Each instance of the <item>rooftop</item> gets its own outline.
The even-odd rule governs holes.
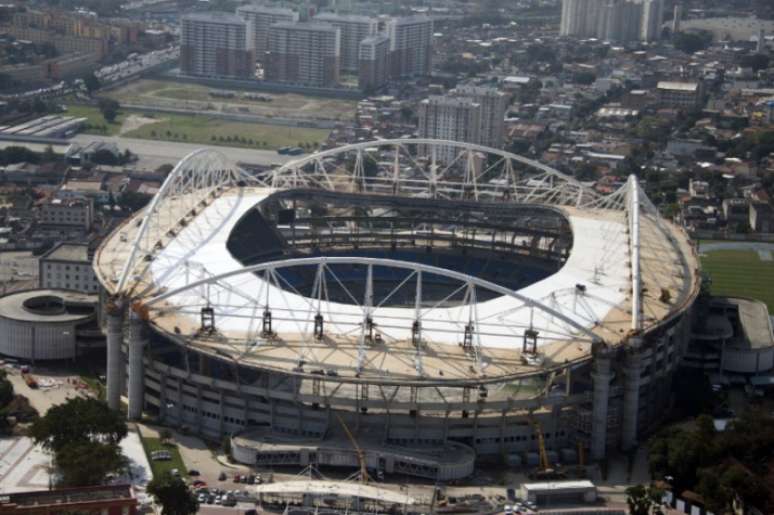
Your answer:
[[[255,487],[256,494],[292,494],[305,495],[355,497],[363,499],[371,499],[386,503],[399,504],[416,504],[416,500],[403,493],[383,488],[352,482],[313,480],[298,480],[259,485]]]
[[[308,22],[284,22],[273,24],[270,28],[276,28],[292,30],[305,31],[330,32],[337,32],[339,29],[330,24],[317,21],[310,21]]]
[[[86,319],[94,314],[93,309],[82,309],[97,305],[99,296],[80,293],[68,290],[38,289],[12,293],[0,298],[0,318],[26,322],[75,322]],[[73,310],[68,309],[71,307],[78,308]]]
[[[66,243],[60,243],[45,254],[41,259],[50,260],[73,261],[86,263],[90,262],[88,255],[88,244]]]
[[[688,82],[680,82],[662,81],[657,83],[657,89],[662,90],[680,91],[689,92],[694,92],[698,90],[698,83]]]
[[[294,14],[293,10],[289,8],[275,7],[268,6],[255,4],[247,4],[249,5],[244,5],[237,8],[237,12],[263,13],[264,14]]]
[[[771,322],[766,304],[758,300],[735,297],[723,297],[716,300],[735,306],[738,310],[739,320],[741,328],[743,334],[743,338],[737,338],[734,343],[740,348],[759,349],[774,347],[774,336]]]
[[[45,506],[58,506],[94,502],[108,501],[118,499],[135,499],[131,485],[111,485],[109,486],[100,486],[37,491],[17,493],[13,493],[0,497],[0,507],[9,504],[20,506],[34,506],[38,508]]]
[[[223,12],[205,12],[201,13],[197,13],[187,14],[182,17],[182,20],[188,20],[202,22],[221,23],[236,24],[243,25],[246,23],[244,19],[235,14]]]
[[[335,21],[355,23],[377,23],[376,19],[370,16],[349,14],[346,15],[329,12],[324,12],[316,15],[315,19],[330,21]]]

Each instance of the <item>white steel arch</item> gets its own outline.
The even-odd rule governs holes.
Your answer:
[[[164,240],[174,238],[176,229],[184,225],[187,219],[194,217],[215,198],[226,190],[244,183],[260,184],[258,180],[243,171],[231,163],[222,152],[209,149],[199,149],[189,154],[180,161],[169,174],[138,222],[139,227],[131,242],[129,255],[123,265],[116,292],[124,294],[130,277],[143,274],[139,271],[147,266],[147,262],[165,244]]]
[[[415,345],[414,366],[419,374],[422,370],[423,342],[444,345],[460,343],[480,370],[484,369],[483,358],[488,348],[507,349],[534,355],[541,345],[559,342],[593,343],[601,340],[591,329],[595,325],[580,312],[570,313],[543,303],[500,285],[458,272],[418,263],[377,258],[319,257],[272,261],[193,281],[181,287],[163,292],[143,303],[152,319],[171,311],[197,319],[212,308],[213,326],[223,330],[236,351],[248,351],[276,341],[277,336],[293,335],[300,347],[298,361],[309,361],[305,345],[322,338],[322,326],[335,328],[330,337],[357,340],[357,354],[353,367],[358,373],[365,366],[368,343],[376,337],[382,341],[412,341]],[[373,292],[374,268],[400,269],[409,272],[401,282],[393,287],[380,303],[375,303]],[[366,266],[365,296],[359,297],[348,290],[332,266]],[[424,278],[430,275],[456,280],[454,293],[429,305],[422,295],[428,286]],[[278,271],[311,266],[316,270],[311,295],[303,295]],[[384,307],[385,301],[406,285],[413,296],[401,307]],[[329,300],[330,286],[342,287],[352,303]],[[200,335],[206,327],[194,327],[185,322],[191,332],[187,334],[175,325],[175,332],[185,337]],[[498,295],[487,300],[477,300],[484,290]],[[449,298],[458,294],[463,298],[453,306],[447,305]],[[266,329],[267,315],[270,329]]]
[[[579,181],[539,162],[502,150],[464,142],[430,139],[393,139],[362,142],[315,153],[287,163],[275,170],[270,180],[272,187],[279,189],[301,187],[408,195],[450,199],[501,200],[505,198],[515,202],[573,206],[580,207],[600,202],[603,197]],[[390,159],[378,165],[378,174],[370,173],[365,164],[373,150],[391,153]],[[344,163],[338,162],[348,154],[350,158]]]

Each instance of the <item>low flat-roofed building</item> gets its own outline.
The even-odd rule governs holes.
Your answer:
[[[88,197],[93,198],[96,202],[101,203],[109,202],[109,192],[103,189],[103,181],[70,179],[61,187],[58,193],[58,197],[63,198],[75,198]]]
[[[91,228],[94,218],[94,209],[92,199],[78,198],[69,199],[55,198],[43,205],[40,211],[40,223],[44,225],[58,226],[79,227],[87,231]]]
[[[759,374],[771,371],[774,367],[774,335],[766,304],[758,300],[735,297],[713,297],[709,302],[709,310],[707,315],[697,322],[692,331],[692,345],[684,360],[684,365],[733,374]]]
[[[107,486],[98,486],[36,491],[0,495],[0,514],[47,515],[57,513],[98,513],[104,515],[136,515],[138,502],[131,485],[111,485]]]
[[[99,284],[96,278],[89,255],[89,248],[88,244],[66,243],[61,243],[39,258],[39,284],[41,288],[58,288],[89,293],[98,292]]]
[[[561,481],[549,482],[527,483],[522,484],[520,489],[521,498],[527,501],[533,502],[539,505],[546,504],[575,503],[591,503],[596,501],[597,497],[597,490],[595,485],[591,481],[585,480],[578,480],[576,481]]]
[[[684,82],[662,81],[657,83],[657,90],[660,106],[682,109],[691,109],[700,107],[703,93],[701,83],[697,82]]]

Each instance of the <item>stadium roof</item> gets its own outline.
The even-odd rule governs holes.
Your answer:
[[[662,219],[633,177],[615,193],[605,197],[546,166],[505,152],[462,143],[430,140],[394,140],[358,144],[305,157],[281,167],[266,180],[258,181],[231,166],[223,155],[212,151],[195,153],[178,165],[146,211],[128,221],[103,243],[96,256],[96,271],[108,290],[142,303],[150,312],[151,321],[167,334],[226,358],[290,371],[300,361],[351,373],[352,362],[357,361],[357,378],[364,363],[370,373],[400,380],[413,376],[449,380],[519,375],[535,367],[519,357],[526,328],[539,329],[540,367],[559,366],[589,357],[592,343],[621,344],[634,334],[656,327],[684,309],[698,293],[698,262],[687,236],[677,227]],[[474,197],[502,202],[504,188],[521,203],[554,206],[570,221],[574,244],[566,263],[557,273],[517,291],[505,291],[474,277],[455,277],[472,287],[495,291],[499,296],[474,304],[478,341],[475,360],[458,347],[467,315],[466,306],[432,308],[432,316],[422,313],[422,336],[433,344],[422,357],[423,365],[418,365],[406,343],[410,338],[414,309],[328,302],[326,317],[333,324],[338,352],[330,352],[330,341],[316,342],[307,337],[314,314],[310,299],[281,286],[273,275],[278,268],[300,265],[296,262],[273,262],[246,269],[228,252],[225,241],[241,215],[276,191],[313,187],[336,191],[352,191],[353,180],[360,190],[398,192],[407,198],[441,194],[446,198],[464,198],[472,190]],[[431,162],[430,171],[439,175],[425,179],[403,178],[404,166],[395,166],[395,183],[384,177],[366,178],[356,157],[353,170],[326,170],[328,159],[350,151],[359,156],[369,148],[393,149],[396,163],[405,145],[450,146],[460,149],[461,158],[471,164],[464,184],[440,179],[446,171]],[[364,312],[381,324],[390,340],[386,348],[363,348],[354,335],[362,325]],[[281,337],[268,342],[256,335],[261,313],[269,306],[278,311],[273,328]],[[218,330],[225,338],[200,337],[200,308],[214,307]],[[492,178],[490,169],[475,168],[474,152],[501,156],[503,178]],[[538,171],[524,177],[509,174],[515,163]],[[407,267],[415,273],[429,270],[419,265],[381,262],[385,266]],[[363,258],[340,258],[366,266],[374,264]],[[302,262],[325,268],[325,257]]]

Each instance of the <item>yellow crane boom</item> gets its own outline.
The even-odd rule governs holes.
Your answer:
[[[336,417],[344,430],[347,437],[350,441],[356,453],[360,468],[360,479],[361,483],[367,483],[369,479],[366,463],[365,455],[351,432],[341,416],[336,412]]]
[[[539,455],[540,471],[546,471],[550,469],[550,465],[547,454],[545,445],[545,441],[543,433],[542,428],[537,420],[530,414],[529,419],[532,425],[536,435],[538,442]]]

